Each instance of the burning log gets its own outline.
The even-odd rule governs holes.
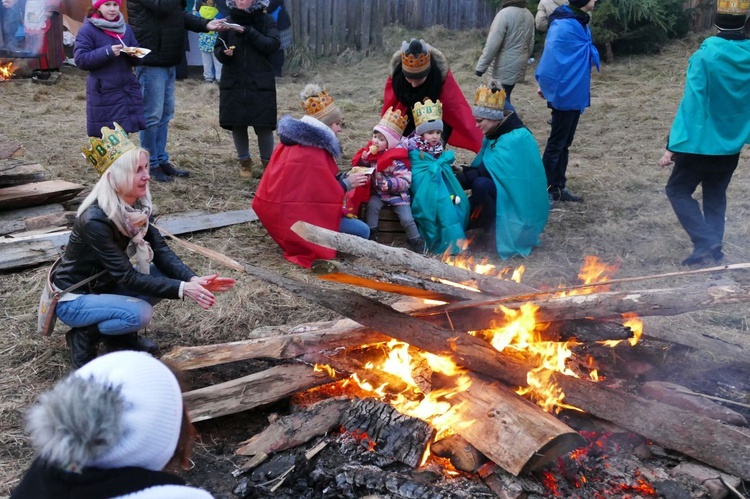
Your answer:
[[[613,291],[598,293],[522,301],[502,301],[502,305],[515,310],[525,303],[531,303],[538,308],[535,317],[538,322],[547,322],[583,319],[589,317],[600,319],[620,319],[624,313],[633,313],[639,316],[656,316],[675,315],[715,307],[719,305],[750,302],[750,286],[724,280],[699,285],[676,288],[630,291]],[[464,331],[485,329],[492,321],[502,323],[503,315],[497,311],[497,303],[491,304],[485,301],[481,304],[466,302],[443,305],[414,313],[413,315],[444,327],[450,322],[455,329]]]
[[[220,344],[176,348],[165,354],[162,359],[170,362],[184,370],[191,370],[231,362],[260,358],[289,359],[329,349],[344,347],[353,347],[371,343],[386,342],[390,337],[349,320],[342,320],[304,325],[302,333],[285,334],[279,331],[289,328],[264,328],[269,335],[265,337]]]
[[[419,419],[401,414],[393,407],[374,399],[368,398],[355,400],[342,418],[341,423],[346,430],[363,439],[364,450],[373,451],[380,457],[372,461],[379,466],[385,466],[397,460],[412,467],[418,466],[428,446],[434,437],[435,431],[429,424]]]
[[[315,372],[312,367],[298,364],[292,364],[273,367],[264,371],[227,382],[183,393],[183,400],[188,408],[191,421],[196,422],[239,412],[281,400],[297,392],[332,382],[331,378],[327,374]]]
[[[565,394],[566,402],[585,411],[642,435],[664,446],[681,452],[698,460],[750,480],[750,435],[714,420],[682,410],[577,378],[555,374],[553,379]],[[503,381],[512,386],[525,385],[528,371],[532,368],[521,360],[495,350],[481,339],[465,334],[459,334],[420,321],[353,292],[342,291],[321,293],[313,286],[288,279],[266,270],[246,266],[246,272],[265,281],[281,286],[296,294],[400,340],[434,354],[448,357],[458,365]],[[713,290],[712,300],[719,299],[727,293],[720,288]],[[584,295],[571,298],[586,298],[592,295]]]
[[[409,269],[421,274],[444,279],[458,283],[470,282],[482,292],[497,296],[503,296],[536,292],[534,288],[508,280],[504,280],[497,277],[481,275],[471,271],[448,265],[440,261],[422,256],[406,249],[391,247],[350,235],[332,231],[300,221],[292,225],[291,229],[306,241],[323,246],[359,256],[373,258],[396,267]]]
[[[429,300],[452,302],[471,299],[476,297],[477,293],[460,288],[401,274],[386,272],[359,265],[351,265],[346,263],[326,260],[320,260],[313,263],[312,270],[319,279],[345,284],[349,284],[379,291],[404,295]]]

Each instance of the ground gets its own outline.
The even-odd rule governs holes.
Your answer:
[[[700,35],[675,42],[658,55],[618,59],[593,77],[592,105],[582,117],[571,153],[568,187],[585,197],[584,204],[565,204],[553,210],[540,247],[527,258],[503,262],[489,254],[484,255],[499,266],[525,266],[524,282],[534,286],[578,283],[576,277],[585,255],[596,255],[605,262],[620,264],[620,278],[684,270],[679,263],[692,251],[689,239],[680,227],[663,192],[669,171],[656,166],[682,93],[687,59],[700,43]],[[23,427],[23,413],[36,397],[70,370],[61,327],[51,339],[35,336],[36,308],[46,266],[0,275],[0,357],[0,496],[10,493],[34,455]],[[279,114],[301,115],[298,93],[308,81],[326,84],[344,114],[344,130],[340,137],[345,156],[340,166],[346,167],[353,153],[366,142],[378,119],[389,56],[404,39],[416,34],[444,51],[467,98],[471,100],[480,80],[472,72],[486,36],[481,30],[458,33],[438,28],[422,33],[388,32],[383,49],[367,54],[347,53],[334,61],[315,61],[295,53],[295,70],[277,82]],[[162,214],[201,209],[215,212],[248,208],[258,181],[240,181],[230,133],[218,127],[218,88],[193,78],[176,84],[177,113],[170,129],[169,146],[175,165],[191,170],[192,178],[152,186],[153,199]],[[0,83],[1,136],[24,143],[27,158],[45,165],[51,177],[92,186],[98,177],[79,153],[85,144],[85,72],[66,66],[58,86],[35,85],[29,80]],[[171,346],[206,344],[243,339],[248,331],[263,325],[294,324],[332,318],[336,315],[236,272],[225,271],[209,260],[174,248],[200,275],[220,271],[238,279],[236,290],[220,297],[215,307],[206,313],[190,302],[164,302],[155,308],[154,322],[147,334],[168,350]],[[263,427],[269,410],[284,410],[284,403],[268,410],[245,413],[197,425],[201,436],[195,448],[194,468],[184,473],[186,479],[213,492],[217,497],[230,497],[234,480],[229,473],[239,461],[232,453],[239,443]],[[218,250],[240,261],[272,269],[296,279],[314,280],[306,270],[289,264],[258,222],[193,235],[191,240]],[[750,181],[745,168],[749,154],[745,149],[729,191],[725,252],[729,263],[750,261],[750,247],[747,243]],[[739,305],[671,318],[647,319],[646,325],[703,332],[731,342],[748,332],[748,307]],[[543,149],[548,131],[549,111],[536,93],[531,67],[526,80],[513,91],[513,103]],[[195,388],[259,370],[262,363],[245,363],[228,369],[206,369],[191,374]],[[629,289],[678,285],[705,281],[705,275],[634,283]],[[679,354],[714,363],[723,361],[681,349]],[[458,151],[458,162],[469,163],[472,155]],[[747,281],[747,276],[737,272],[726,277]],[[661,362],[668,362],[670,351],[665,352]]]

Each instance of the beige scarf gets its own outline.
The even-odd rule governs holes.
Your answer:
[[[145,238],[149,225],[149,220],[151,213],[151,207],[134,208],[123,203],[123,209],[125,211],[121,214],[126,234],[131,239],[126,249],[127,256],[134,262],[134,266],[139,273],[146,274],[150,274],[150,264],[153,259],[153,251],[149,243]]]

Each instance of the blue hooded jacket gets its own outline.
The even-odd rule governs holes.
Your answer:
[[[587,16],[583,23],[580,19],[581,14],[576,13],[566,4],[555,10],[550,17],[550,27],[548,32],[542,57],[538,66],[535,76],[546,99],[553,108],[561,111],[576,110],[583,112],[585,108],[590,106],[591,65],[595,66],[599,71],[599,53],[593,44]]]

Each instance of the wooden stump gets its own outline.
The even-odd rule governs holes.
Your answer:
[[[406,235],[405,231],[401,225],[398,216],[391,206],[384,206],[380,212],[378,224],[378,243],[390,245],[395,244],[403,245],[406,241]]]

